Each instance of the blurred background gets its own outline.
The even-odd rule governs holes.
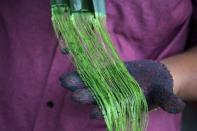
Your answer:
[[[182,122],[182,127],[181,131],[197,131],[197,102],[192,102],[194,103],[188,103],[183,113]]]

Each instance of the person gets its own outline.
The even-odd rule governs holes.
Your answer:
[[[102,131],[106,129],[104,121],[99,119],[92,119],[89,117],[93,104],[80,104],[73,102],[70,98],[73,93],[61,87],[58,80],[59,76],[64,72],[71,72],[75,70],[69,55],[63,55],[58,46],[58,42],[52,27],[50,11],[50,4],[49,0],[19,1],[1,0],[0,9],[0,97],[0,131],[11,131],[15,130],[24,131]],[[117,50],[122,60],[128,61],[148,59],[157,60],[164,64],[170,71],[174,81],[174,87],[173,85],[174,94],[186,100],[197,100],[197,95],[196,89],[197,85],[197,63],[196,59],[197,55],[197,29],[196,23],[197,21],[196,9],[197,11],[197,0],[179,0],[152,0],[148,1],[142,0],[106,0],[107,8],[107,23],[110,34]],[[181,114],[174,115],[163,111],[162,109],[154,110],[149,113],[148,131],[179,131],[181,124]]]

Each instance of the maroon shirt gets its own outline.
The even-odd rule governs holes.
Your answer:
[[[49,0],[33,0],[29,1],[25,0],[1,0],[0,3],[0,131],[105,131],[105,123],[101,120],[93,120],[89,118],[91,107],[94,105],[82,105],[75,103],[70,100],[70,93],[61,87],[58,81],[58,77],[64,72],[74,70],[68,55],[66,56],[61,54],[57,41],[55,37],[50,18],[50,5]],[[117,50],[123,60],[129,60],[152,59],[157,60],[174,55],[183,51],[188,43],[186,42],[189,26],[190,17],[192,14],[192,2],[189,0],[107,0],[107,10],[109,31],[115,44]],[[148,131],[180,131],[180,115],[175,115],[169,114],[160,109],[150,113]],[[196,43],[196,38],[191,40]]]

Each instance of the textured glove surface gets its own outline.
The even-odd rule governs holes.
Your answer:
[[[151,110],[155,108],[160,107],[167,112],[172,113],[177,113],[181,112],[184,108],[185,106],[184,102],[173,94],[173,81],[172,77],[166,67],[162,64],[158,62],[150,60],[143,60],[139,61],[125,62],[125,64],[129,72],[136,80],[140,86],[143,91],[147,101],[149,110]],[[65,88],[66,88],[73,92],[72,99],[77,102],[85,104],[96,103],[93,96],[92,95],[88,89],[80,78],[80,77],[76,71],[69,73],[64,73],[60,78],[61,85]],[[91,114],[92,114],[93,117],[100,117],[102,116],[98,108],[94,108]]]

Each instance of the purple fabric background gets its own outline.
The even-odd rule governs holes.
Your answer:
[[[49,0],[0,0],[0,90],[0,130],[3,131],[89,131],[105,131],[105,126],[103,120],[93,120],[89,119],[90,108],[94,105],[81,105],[74,103],[70,100],[70,93],[68,92],[59,85],[58,78],[64,71],[72,71],[73,67],[69,57],[61,54],[51,25]],[[122,59],[127,61],[130,60],[151,59],[158,60],[182,52],[185,48],[190,17],[192,13],[192,6],[191,1],[187,0],[107,0],[108,25],[110,33],[117,49]],[[160,110],[150,112],[148,131],[179,131],[180,127],[180,115],[172,115]],[[53,109],[47,106],[47,101],[52,101],[54,105]]]

